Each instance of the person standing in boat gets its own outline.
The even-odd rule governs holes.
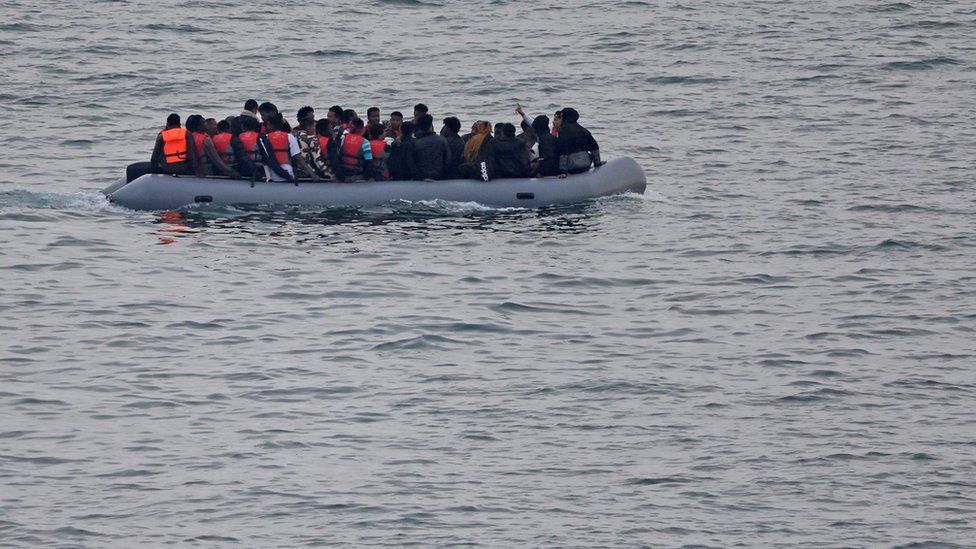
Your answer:
[[[244,116],[254,118],[256,121],[258,116],[258,111],[259,103],[254,99],[248,99],[244,105],[244,109],[239,116]]]
[[[559,169],[572,174],[586,172],[592,166],[602,166],[598,144],[589,131],[578,123],[579,114],[574,108],[564,108],[561,112],[561,122],[557,142],[557,152],[559,156]]]

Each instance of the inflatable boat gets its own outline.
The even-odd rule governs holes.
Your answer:
[[[124,177],[102,191],[111,202],[135,210],[172,210],[196,204],[221,206],[240,205],[288,205],[334,207],[370,207],[400,201],[413,202],[439,200],[477,203],[493,207],[535,207],[577,203],[599,197],[631,192],[645,193],[646,179],[643,169],[633,158],[621,157],[581,174],[558,178],[503,179],[486,182],[478,180],[450,180],[431,182],[409,181],[390,181],[345,183],[304,181],[292,182],[271,182],[156,174],[144,175],[127,184]]]

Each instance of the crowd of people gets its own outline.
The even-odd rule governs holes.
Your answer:
[[[440,133],[434,131],[434,119],[426,105],[417,103],[409,120],[396,110],[383,122],[379,107],[368,108],[365,122],[354,110],[332,105],[324,118],[316,119],[314,108],[307,106],[298,109],[293,127],[273,104],[250,99],[240,114],[220,121],[197,114],[187,116],[184,126],[178,113],[169,114],[165,127],[158,135],[150,161],[130,165],[126,171],[129,182],[147,173],[293,181],[298,179],[347,182],[371,180],[400,180],[491,179],[541,177],[560,177],[589,170],[601,164],[599,146],[589,131],[579,124],[579,112],[569,107],[555,112],[551,121],[547,115],[531,117],[518,105],[520,134],[513,123],[476,121],[469,132],[461,136],[461,122],[454,116],[443,118]]]

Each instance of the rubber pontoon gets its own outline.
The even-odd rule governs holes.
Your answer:
[[[171,210],[199,203],[222,206],[233,205],[280,205],[369,207],[403,200],[413,202],[439,200],[459,202],[474,202],[493,207],[534,207],[576,203],[599,197],[631,192],[642,193],[646,190],[646,177],[640,165],[631,158],[622,156],[587,172],[564,178],[501,179],[488,182],[473,180],[456,180],[429,182],[399,181],[341,183],[304,181],[294,182],[270,182],[155,174],[144,175],[127,184],[123,178],[102,191],[111,202],[134,210]]]

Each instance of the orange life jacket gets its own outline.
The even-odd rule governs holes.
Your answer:
[[[186,129],[181,127],[163,130],[162,132],[164,161],[169,165],[187,161],[187,150]]]
[[[224,132],[211,137],[216,150],[224,162],[228,164],[232,163],[232,157],[231,142],[232,134]]]
[[[327,149],[330,139],[328,136],[319,136],[318,141],[320,149],[319,148],[320,155],[327,155]]]
[[[255,146],[259,137],[259,133],[252,131],[246,131],[240,133],[238,137],[242,144],[246,155],[253,161],[255,154]]]
[[[289,142],[289,133],[280,130],[276,130],[266,134],[271,145],[272,150],[278,162],[281,166],[290,165]]]
[[[362,146],[364,139],[361,135],[349,133],[343,137],[341,156],[342,164],[346,167],[352,169],[356,169],[360,167],[360,157]]]
[[[208,137],[206,133],[198,132],[191,132],[194,142],[196,157],[198,162],[204,160],[204,143],[206,138]]]

